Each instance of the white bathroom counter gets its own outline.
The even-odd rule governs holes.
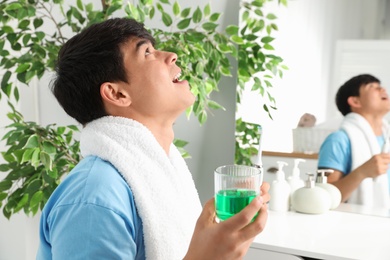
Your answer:
[[[252,251],[256,249],[282,253],[290,255],[301,256],[319,259],[344,260],[348,259],[371,260],[381,260],[390,259],[390,218],[386,217],[364,215],[360,214],[337,211],[330,211],[326,213],[317,215],[303,214],[295,212],[276,212],[269,210],[269,214],[267,224],[265,230],[257,236],[251,246]]]

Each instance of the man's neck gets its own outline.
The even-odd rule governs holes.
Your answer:
[[[150,121],[146,121],[142,122],[139,122],[145,125],[152,133],[158,142],[162,147],[168,156],[170,150],[170,146],[174,139],[173,123],[164,123],[160,124],[153,121],[149,122]]]
[[[362,115],[368,122],[372,128],[376,136],[378,136],[382,134],[383,128],[383,116],[381,115]]]

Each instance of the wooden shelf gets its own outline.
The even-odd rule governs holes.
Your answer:
[[[265,156],[284,157],[296,158],[309,159],[318,159],[318,154],[316,153],[309,154],[309,153],[291,152],[292,153],[284,152],[265,151],[263,151],[262,155]]]

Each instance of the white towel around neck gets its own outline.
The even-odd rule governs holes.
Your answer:
[[[352,171],[371,158],[372,156],[381,152],[377,139],[371,127],[365,118],[356,113],[350,113],[345,116],[340,129],[344,129],[348,135],[351,143],[352,163]],[[382,174],[374,179],[372,178],[368,178],[364,179],[357,189],[353,192],[348,200],[349,203],[359,204],[368,206],[386,208],[390,207],[388,180],[387,174]],[[383,131],[388,131],[389,127],[385,119],[383,122]]]
[[[156,259],[171,260],[182,259],[187,251],[197,219],[201,211],[201,204],[192,177],[184,160],[176,147],[172,144],[168,156],[150,131],[144,126],[138,122],[127,118],[107,116],[88,123],[81,132],[80,143],[82,156],[95,155],[112,163],[124,178],[132,191],[137,209],[142,221],[143,227],[146,259]]]

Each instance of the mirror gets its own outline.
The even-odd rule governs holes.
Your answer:
[[[380,79],[384,86],[390,87],[390,78],[388,71],[390,63],[390,16],[385,16],[390,10],[390,0],[290,0],[287,7],[272,2],[267,4],[266,10],[276,15],[279,31],[273,34],[275,54],[283,58],[289,70],[285,71],[283,79],[277,79],[272,82],[274,88],[270,91],[276,100],[277,110],[272,112],[273,120],[262,109],[262,97],[245,90],[237,113],[244,121],[261,124],[263,129],[262,147],[264,151],[285,152],[293,152],[293,140],[292,129],[296,128],[301,116],[306,113],[316,116],[316,124],[326,123],[327,128],[336,129],[341,115],[337,110],[334,100],[335,93],[340,85],[351,77],[360,73],[371,73]],[[349,60],[344,60],[355,49],[360,45],[359,53],[365,52],[366,57],[354,56]],[[382,52],[378,52],[379,42],[384,43]],[[313,147],[308,152],[317,152]]]

